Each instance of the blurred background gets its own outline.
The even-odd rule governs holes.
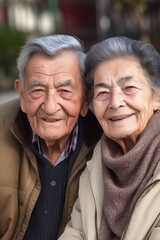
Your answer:
[[[137,39],[141,39],[152,43],[159,52],[160,48],[160,0],[78,0],[7,0],[0,0],[0,100],[4,93],[9,92],[13,90],[13,82],[18,76],[16,65],[16,60],[20,47],[24,44],[27,39],[45,35],[61,33],[75,35],[84,41],[84,46],[87,51],[91,45],[108,37],[120,35],[123,35]]]

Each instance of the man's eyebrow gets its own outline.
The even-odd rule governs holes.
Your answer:
[[[54,83],[53,83],[56,88],[60,87],[69,86],[71,85],[71,79],[69,79],[62,82]],[[40,80],[33,79],[30,84],[31,84],[32,87],[43,86],[45,87],[46,85],[42,82],[38,81]]]
[[[31,81],[31,86],[35,87],[36,86],[44,86],[46,85],[38,80],[35,79]]]
[[[71,79],[68,79],[62,82],[54,83],[55,87],[59,87],[70,86],[71,84]]]

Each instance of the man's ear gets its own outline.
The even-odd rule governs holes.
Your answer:
[[[89,105],[90,104],[86,101],[85,100],[82,106],[81,111],[80,113],[82,117],[85,117],[86,116],[88,112]]]
[[[14,83],[14,87],[15,89],[18,93],[21,107],[22,111],[26,112],[25,111],[24,97],[23,90],[22,82],[18,79],[16,79]]]
[[[85,117],[87,115],[90,104],[92,100],[92,95],[88,93],[88,95],[86,92],[86,97],[84,99],[83,106],[82,104],[81,112],[80,112],[82,117]]]

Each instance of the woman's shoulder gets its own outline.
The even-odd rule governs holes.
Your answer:
[[[90,170],[94,167],[96,166],[94,165],[99,165],[101,162],[101,138],[97,143],[94,149],[92,157],[87,163],[87,168],[91,169]]]
[[[88,162],[87,160],[87,164],[86,167],[81,176],[81,179],[83,182],[85,178],[85,180],[87,179],[92,177],[90,176],[101,173],[101,168],[102,170],[101,165],[102,165],[101,160],[101,140],[99,140],[94,149],[92,157]]]

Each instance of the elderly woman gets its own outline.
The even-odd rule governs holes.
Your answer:
[[[93,240],[117,240],[121,239],[126,240],[156,240],[160,239],[160,114],[159,110],[160,104],[160,56],[151,44],[123,37],[115,37],[103,41],[95,45],[89,50],[86,61],[86,75],[88,84],[93,94],[93,105],[95,114],[103,129],[104,134],[100,141],[97,145],[92,158],[81,177],[79,192],[79,197],[74,207],[71,220],[67,226],[65,232],[60,239],[63,240],[82,239]]]

